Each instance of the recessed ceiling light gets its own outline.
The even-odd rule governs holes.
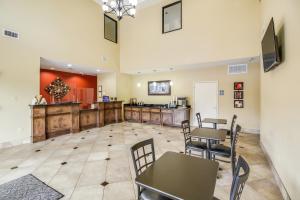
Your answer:
[[[55,68],[53,67],[49,68],[52,70],[55,70]]]
[[[99,72],[102,70],[98,69],[95,71]]]
[[[72,64],[67,64],[68,69],[69,68],[72,67]]]

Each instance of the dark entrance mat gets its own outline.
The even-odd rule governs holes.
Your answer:
[[[3,200],[57,200],[61,199],[64,195],[57,191],[40,180],[31,174],[30,174],[0,185],[0,199]]]

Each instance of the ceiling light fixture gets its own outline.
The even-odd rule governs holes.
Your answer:
[[[117,16],[118,20],[120,20],[124,17],[122,16],[129,16],[134,17],[136,13],[137,0],[102,0],[103,4],[102,3],[102,8],[104,12],[104,13],[113,14]]]
[[[72,67],[72,64],[67,64],[67,67],[70,68]]]

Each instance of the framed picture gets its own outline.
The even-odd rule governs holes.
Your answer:
[[[182,1],[178,1],[171,4],[167,5],[162,8],[162,32],[163,34],[166,33],[182,29]]]
[[[244,94],[243,91],[234,91],[234,99],[243,99],[244,98]]]
[[[148,95],[162,95],[160,96],[167,95],[171,95],[171,87],[170,82],[172,81],[168,80],[164,80],[166,81],[149,81],[148,84]]]
[[[244,83],[242,82],[234,82],[234,90],[244,90]]]
[[[234,100],[234,108],[244,108],[244,101],[242,100]]]
[[[115,43],[117,43],[118,31],[117,25],[117,21],[110,17],[106,15],[104,15],[104,38]]]

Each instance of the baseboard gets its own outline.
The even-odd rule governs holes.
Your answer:
[[[2,149],[16,146],[18,145],[31,143],[31,138],[26,138],[24,139],[16,140],[4,142],[0,143],[0,149]]]
[[[273,174],[275,178],[277,184],[279,188],[284,200],[291,200],[291,199],[281,179],[273,164],[273,163],[269,155],[261,141],[260,140],[260,145],[263,151],[267,158],[269,164],[271,168]]]

